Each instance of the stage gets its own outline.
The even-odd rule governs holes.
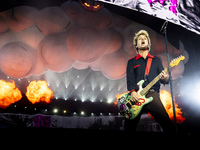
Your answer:
[[[190,137],[199,133],[200,119],[200,99],[198,95],[200,88],[200,81],[199,72],[200,60],[199,11],[198,2],[194,1],[181,1],[177,4],[169,0],[161,2],[144,0],[139,3],[129,4],[130,2],[124,4],[110,1],[90,3],[92,1],[74,0],[50,0],[52,1],[26,0],[11,1],[7,0],[0,10],[0,128],[6,131],[21,128],[28,131],[39,132],[57,132],[63,134],[72,134],[81,135],[88,134],[92,136],[98,134],[105,136],[125,136],[130,133],[124,131],[124,119],[119,112],[117,105],[117,101],[119,96],[127,92],[126,75],[126,68],[128,60],[138,55],[133,47],[133,37],[135,33],[142,29],[148,31],[151,41],[151,49],[150,54],[160,58],[165,69],[168,66],[165,41],[164,35],[159,32],[165,20],[169,21],[167,28],[170,59],[171,60],[184,56],[185,59],[180,61],[178,65],[172,68],[172,77],[177,119],[177,132],[174,137]],[[142,115],[136,134],[136,136],[159,137],[163,137],[168,134],[163,133],[160,125],[147,113]],[[173,114],[169,84],[161,85],[160,92],[160,98],[171,120],[173,121]]]

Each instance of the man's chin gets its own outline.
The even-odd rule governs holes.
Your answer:
[[[141,50],[148,50],[149,49],[148,46],[143,46],[137,49]]]

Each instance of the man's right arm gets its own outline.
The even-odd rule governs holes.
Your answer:
[[[130,59],[128,62],[126,71],[127,85],[127,90],[130,92],[137,90],[138,90],[137,84],[135,80],[134,70],[133,66],[134,68],[133,64],[134,66],[133,61],[133,59]]]
[[[126,73],[128,74],[126,74],[127,80],[127,88],[130,93],[131,91],[131,100],[133,101],[137,101],[139,98],[138,94],[135,92],[139,89],[138,88],[137,84],[135,80],[134,67],[133,59],[131,59],[128,61]]]

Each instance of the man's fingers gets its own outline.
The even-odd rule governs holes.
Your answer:
[[[139,100],[139,96],[137,92],[134,91],[131,95],[131,101],[136,102]]]

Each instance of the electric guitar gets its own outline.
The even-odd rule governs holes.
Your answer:
[[[133,119],[138,116],[142,109],[144,105],[145,105],[153,101],[153,97],[152,97],[147,98],[145,97],[148,92],[154,84],[160,80],[160,74],[156,77],[144,88],[142,88],[144,82],[145,82],[144,80],[140,80],[137,84],[139,86],[139,90],[137,92],[139,96],[139,100],[136,102],[132,102],[131,99],[131,93],[129,92],[126,93],[121,96],[118,100],[117,105],[120,112],[125,118],[129,119]],[[178,58],[174,59],[170,62],[170,67],[172,67],[177,66],[180,62],[180,61],[185,59],[185,57],[183,56],[179,56]],[[167,74],[168,68],[165,68],[164,72],[165,71]]]

